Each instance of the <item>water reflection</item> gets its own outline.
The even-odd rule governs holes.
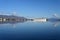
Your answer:
[[[55,27],[60,24],[60,18],[59,20],[54,18],[49,18],[49,20],[48,18],[46,22],[44,21],[40,22],[42,21],[38,21],[36,22],[31,19],[27,20],[23,21],[25,20],[21,21],[0,21],[0,24],[10,24],[14,25],[19,23],[23,23],[28,21],[29,22],[41,23],[47,23],[45,22],[53,23],[51,24],[55,26]]]

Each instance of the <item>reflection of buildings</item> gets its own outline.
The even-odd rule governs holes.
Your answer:
[[[24,21],[9,21],[1,22],[0,20],[0,24],[9,24],[7,23],[11,24],[22,23],[26,22]]]

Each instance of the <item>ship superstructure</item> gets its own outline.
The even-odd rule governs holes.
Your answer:
[[[34,19],[33,20],[33,21],[38,22],[46,22],[48,20],[45,18],[36,18]]]

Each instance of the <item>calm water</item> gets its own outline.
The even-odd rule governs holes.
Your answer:
[[[10,24],[0,24],[0,40],[60,40],[60,25],[57,25],[55,28],[54,23],[47,22],[43,23],[37,22],[24,22],[24,23]]]

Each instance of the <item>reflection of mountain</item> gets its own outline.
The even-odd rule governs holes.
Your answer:
[[[60,21],[54,23],[53,24],[55,27],[59,25],[60,23]]]
[[[58,18],[50,18],[46,21],[53,23],[53,24],[55,27],[60,24],[60,19]]]

